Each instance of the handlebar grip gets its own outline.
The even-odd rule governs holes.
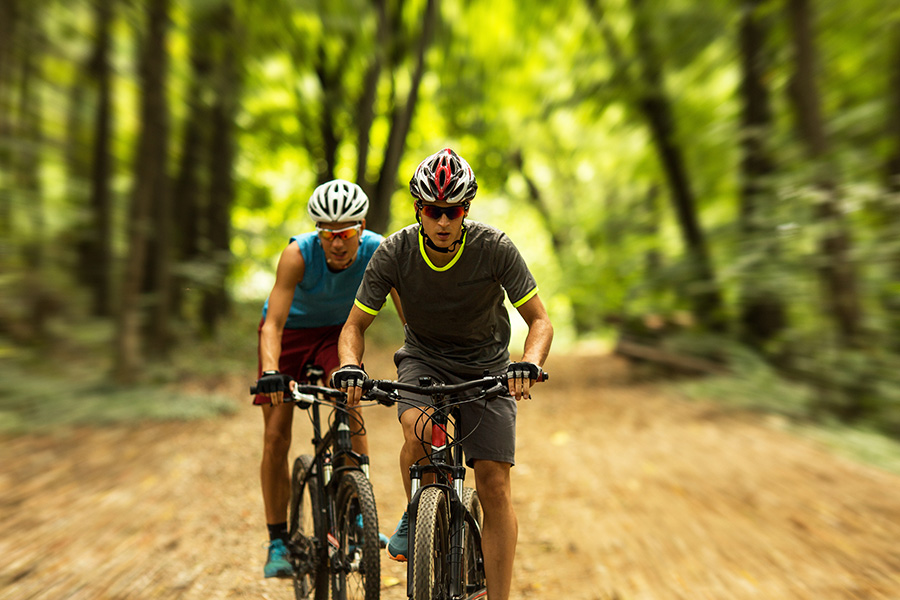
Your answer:
[[[256,395],[258,394],[257,387],[258,386],[254,385],[250,387],[250,394],[252,395]]]
[[[549,372],[545,371],[542,369],[538,379],[536,380],[539,382],[543,382],[548,380],[549,378]]]

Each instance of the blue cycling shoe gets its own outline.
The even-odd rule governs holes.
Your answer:
[[[406,562],[408,557],[408,544],[409,524],[407,512],[404,512],[402,517],[394,533],[387,544],[387,552],[391,559],[401,562]]]
[[[264,568],[264,573],[266,578],[278,577],[279,578],[290,578],[293,574],[293,569],[291,564],[288,560],[289,553],[287,548],[281,539],[276,539],[269,543],[267,561]]]
[[[385,548],[389,542],[389,538],[383,533],[379,532],[379,540],[381,548]],[[357,515],[356,522],[356,526],[359,528],[360,532],[363,530],[364,526],[362,515]],[[351,545],[350,550],[351,554],[355,549],[355,545]]]

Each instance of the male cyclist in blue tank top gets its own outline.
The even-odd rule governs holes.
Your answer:
[[[291,577],[293,568],[287,558],[287,511],[290,495],[288,456],[291,439],[293,404],[283,402],[287,389],[286,376],[302,381],[307,362],[322,366],[327,377],[340,365],[337,353],[337,341],[368,263],[383,237],[364,228],[369,201],[360,187],[350,182],[338,179],[316,187],[306,209],[316,225],[316,231],[292,237],[279,258],[274,286],[265,304],[258,334],[258,394],[253,403],[262,406],[264,422],[264,444],[261,468],[261,485],[270,540],[264,573],[266,577]],[[351,412],[352,444],[356,452],[368,454],[361,411],[356,409]],[[399,301],[394,294],[395,304],[402,320]]]
[[[539,378],[541,366],[548,355],[553,333],[551,322],[539,297],[537,285],[522,256],[507,235],[494,227],[465,219],[478,186],[469,164],[449,148],[422,160],[410,182],[417,222],[389,236],[373,255],[340,338],[339,353],[343,366],[332,375],[333,386],[347,390],[350,406],[359,402],[367,375],[362,367],[365,332],[382,307],[388,294],[396,290],[404,304],[405,342],[394,356],[399,381],[413,383],[426,374],[448,385],[483,376],[483,372],[507,375],[509,396],[497,398],[485,405],[464,404],[460,408],[459,432],[467,464],[474,469],[476,487],[483,511],[482,545],[488,596],[491,600],[508,600],[517,538],[517,522],[511,499],[510,469],[514,463],[517,400],[530,397],[530,386]],[[405,402],[397,405],[404,438],[400,456],[403,483],[410,496],[409,465],[425,457],[422,413]],[[510,363],[509,348],[511,327],[503,296],[507,297],[529,327],[520,361]],[[386,549],[395,561],[409,558],[408,515],[404,513]]]

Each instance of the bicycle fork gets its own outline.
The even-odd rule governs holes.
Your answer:
[[[465,480],[465,467],[463,461],[461,445],[454,448],[454,459],[452,463],[448,461],[447,434],[447,415],[442,411],[437,411],[432,415],[431,464],[427,465],[414,464],[409,467],[411,486],[411,499],[408,512],[409,526],[409,540],[412,545],[415,540],[415,529],[419,500],[423,489],[429,487],[441,487],[447,501],[448,533],[448,555],[444,557],[450,574],[449,589],[451,600],[462,599],[467,590],[464,589],[464,564],[466,508],[462,502]],[[412,597],[412,582],[414,578],[414,562],[416,558],[429,560],[429,557],[416,557],[413,551],[408,561],[407,596]],[[422,476],[427,473],[435,473],[436,483],[422,487]]]

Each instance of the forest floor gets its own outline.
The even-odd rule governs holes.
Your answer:
[[[838,457],[814,442],[789,433],[777,419],[677,397],[652,382],[636,380],[629,366],[609,356],[577,359],[559,357],[547,365],[552,375],[519,410],[517,465],[513,470],[513,493],[520,526],[512,598],[595,599],[900,599],[900,476]],[[243,394],[251,374],[219,383],[242,407],[232,415],[205,421],[66,430],[55,433],[1,438],[3,457],[0,467],[0,589],[1,599],[291,598],[290,582],[262,578],[266,539],[258,481],[262,420]],[[394,409],[376,408],[367,410],[374,483],[382,531],[390,534],[404,507],[397,463],[400,435]],[[382,599],[404,598],[405,568],[384,556],[382,562]],[[296,417],[293,455],[304,449],[309,438],[306,418]],[[366,358],[372,376],[388,378],[394,374],[386,358]]]

